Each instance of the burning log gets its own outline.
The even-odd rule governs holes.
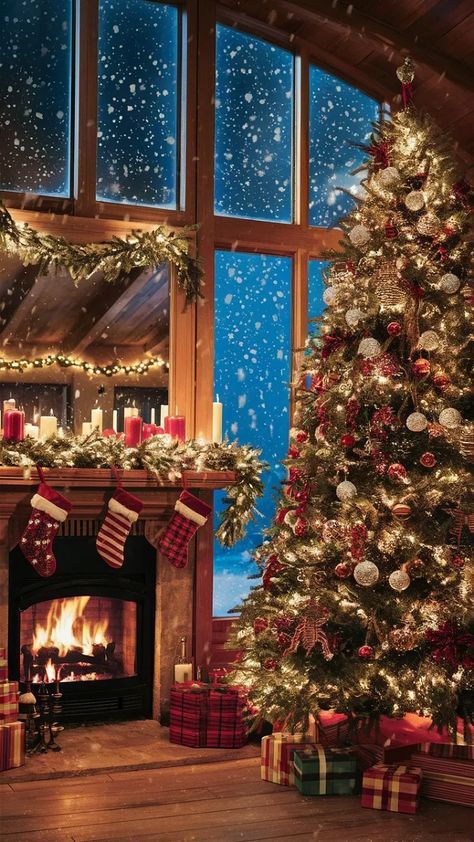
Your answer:
[[[36,655],[36,660],[38,665],[42,666],[46,665],[49,660],[56,664],[59,660],[59,648],[54,646],[42,646],[38,651]]]

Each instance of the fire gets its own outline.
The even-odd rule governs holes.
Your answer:
[[[64,657],[69,651],[77,647],[84,655],[91,655],[93,644],[107,644],[106,634],[108,626],[107,618],[94,622],[87,620],[84,616],[84,611],[90,599],[89,595],[76,597],[54,600],[47,616],[46,625],[36,627],[33,642],[33,650],[37,652],[42,647],[54,646],[59,648],[59,656]]]

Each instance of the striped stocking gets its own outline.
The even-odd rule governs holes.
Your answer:
[[[136,497],[127,492],[123,488],[118,487],[109,501],[107,514],[97,536],[96,543],[97,550],[104,561],[112,568],[121,568],[124,561],[124,546],[132,525],[138,519],[143,503]]]

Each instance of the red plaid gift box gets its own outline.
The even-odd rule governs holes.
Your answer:
[[[413,750],[435,757],[441,758],[451,758],[463,760],[474,760],[474,744],[442,743],[436,743],[426,742],[419,744],[417,749]]]
[[[300,733],[291,734],[283,732],[279,732],[262,738],[261,745],[261,778],[274,783],[287,786],[295,784],[294,759],[294,752],[305,746],[315,748],[318,743],[317,734],[311,735]]]
[[[207,731],[207,747],[220,748],[239,748],[246,744],[248,735],[247,725],[245,721],[246,711],[246,697],[241,687],[222,686],[217,689],[210,689],[208,700]]]
[[[19,686],[18,682],[10,681],[0,683],[0,719],[2,723],[17,721],[19,708],[18,704],[19,690]]]
[[[8,679],[8,670],[7,659],[5,658],[0,657],[0,682],[6,682]]]
[[[357,744],[352,747],[359,760],[359,768],[364,771],[374,765],[380,763],[391,764],[410,759],[414,751],[418,750],[418,744],[408,745],[402,745],[390,744],[383,746],[372,744]]]
[[[208,686],[190,683],[173,684],[170,693],[170,732],[169,736],[171,742],[192,747],[206,747],[208,700]]]
[[[422,768],[423,776],[421,794],[430,799],[468,806],[474,806],[474,761],[467,759],[462,760],[457,758],[433,756],[423,752],[412,753],[412,761]]]
[[[22,721],[6,724],[0,724],[0,771],[18,767],[24,765],[25,761],[25,725]]]
[[[394,764],[377,764],[363,773],[362,796],[361,803],[363,807],[412,814],[416,813],[422,777],[422,769],[415,766],[405,766]]]

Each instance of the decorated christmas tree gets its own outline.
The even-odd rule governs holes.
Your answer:
[[[296,408],[286,466],[288,470],[272,527],[256,555],[263,579],[244,602],[232,645],[240,650],[236,679],[250,686],[253,702],[267,719],[296,725],[324,708],[375,719],[382,714],[396,717],[412,711],[431,717],[436,725],[454,726],[457,714],[470,722],[474,657],[472,627],[472,576],[468,548],[474,521],[468,495],[474,441],[469,419],[470,246],[467,237],[469,212],[473,197],[468,185],[457,173],[452,140],[407,101],[405,109],[373,128],[362,186],[366,192],[342,226],[345,236],[325,278],[325,309],[317,336],[310,338],[296,386]],[[410,99],[412,72],[408,61],[400,70],[405,101]]]

